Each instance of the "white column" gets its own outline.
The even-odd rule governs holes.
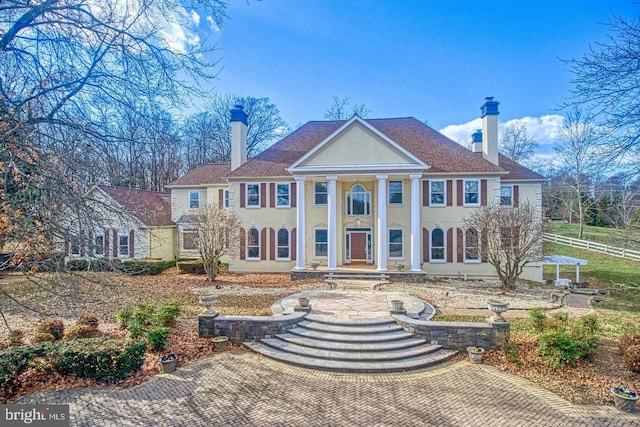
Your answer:
[[[416,272],[421,271],[420,262],[420,203],[419,192],[420,190],[419,185],[421,174],[410,174],[411,184],[411,212],[410,216],[411,226],[410,232],[411,236],[410,246],[411,254],[411,266],[410,270]]]
[[[327,232],[328,244],[328,256],[327,271],[337,270],[337,202],[336,187],[337,175],[326,176],[327,181],[328,201],[327,199],[328,219],[328,228]]]
[[[293,176],[296,181],[297,192],[296,196],[297,208],[296,243],[297,244],[296,251],[296,270],[304,270],[305,268],[305,212],[305,176]]]
[[[377,271],[387,271],[387,260],[388,256],[387,237],[387,183],[388,175],[377,175],[378,183],[377,224],[377,262],[378,264]]]

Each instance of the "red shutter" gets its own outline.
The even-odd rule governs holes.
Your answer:
[[[109,236],[109,231],[108,229],[104,229],[104,256],[107,257],[109,256],[109,245],[110,241]]]
[[[457,206],[462,206],[463,204],[463,181],[461,180],[457,180]]]
[[[483,229],[482,231],[481,229],[481,262],[486,263],[488,260],[487,252],[488,238],[487,230]]]
[[[422,206],[429,206],[429,181],[427,180],[423,180],[422,196],[423,198],[422,202]]]
[[[240,186],[240,207],[243,208],[246,206],[246,185],[245,183],[241,183]]]
[[[446,183],[446,205],[448,206],[452,206],[453,204],[453,199],[452,194],[453,190],[452,188],[453,184],[453,180],[447,180]]]
[[[240,259],[245,261],[246,257],[246,233],[244,229],[245,228],[240,228]]]
[[[297,207],[297,184],[296,182],[292,182],[290,186],[290,205],[293,209]]]
[[[423,262],[426,262],[425,263],[429,261],[429,231],[425,228],[423,228],[422,236],[423,256]]]
[[[270,200],[270,207],[273,208],[275,207],[275,198],[276,196],[275,183],[271,183],[269,184]]]
[[[129,257],[134,259],[135,255],[134,236],[134,230],[131,230],[129,234]]]
[[[482,206],[486,206],[487,204],[487,181],[488,180],[484,179],[482,180],[481,181],[481,192],[480,196],[481,200],[481,204]]]
[[[291,252],[290,257],[292,261],[296,261],[297,259],[297,230],[298,229],[294,228],[291,231]]]
[[[113,256],[114,258],[118,257],[118,234],[117,230],[113,230]]]
[[[266,206],[266,183],[261,183],[260,186],[260,206],[261,208],[265,208]]]
[[[261,229],[260,244],[260,259],[265,261],[267,256],[266,251],[266,244],[267,232],[266,228]]]
[[[463,230],[459,228],[457,228],[457,261],[458,263],[462,263],[464,261],[463,256]]]
[[[68,235],[66,236],[65,237],[65,243],[64,241],[65,249],[65,256],[69,256],[70,254],[69,250],[71,239],[69,235]]]
[[[513,205],[514,207],[518,207],[519,205],[519,187],[518,185],[514,185],[513,188]]]
[[[446,243],[447,247],[446,252],[446,260],[449,264],[453,262],[453,228],[449,228],[447,231],[446,239],[447,237]]]
[[[270,259],[275,261],[276,257],[276,243],[275,230],[272,228],[270,228]]]
[[[218,194],[218,206],[221,210],[224,206],[224,191],[223,189],[219,189]]]

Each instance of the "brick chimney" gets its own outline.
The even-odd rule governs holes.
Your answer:
[[[235,170],[247,161],[247,136],[248,130],[247,126],[248,122],[248,115],[244,110],[242,105],[235,105],[233,109],[230,112],[231,134],[231,171]]]
[[[498,163],[498,117],[499,113],[498,108],[499,102],[495,101],[493,97],[487,97],[481,108],[482,128],[482,148],[483,158],[497,165]]]

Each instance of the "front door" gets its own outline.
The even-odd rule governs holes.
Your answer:
[[[353,261],[367,261],[367,232],[351,232],[351,248],[350,259]]]

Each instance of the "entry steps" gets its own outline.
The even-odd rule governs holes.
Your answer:
[[[379,373],[404,371],[428,367],[448,360],[455,355],[458,351],[445,349],[440,345],[432,345],[406,331],[390,317],[380,317],[368,319],[348,319],[310,313],[305,319],[288,332],[255,342],[245,343],[250,349],[267,357],[287,363],[307,368],[329,371],[357,373]]]

